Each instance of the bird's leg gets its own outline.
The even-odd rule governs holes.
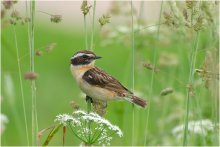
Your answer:
[[[93,102],[92,98],[87,95],[86,96],[86,102],[89,102],[89,100],[92,104]]]

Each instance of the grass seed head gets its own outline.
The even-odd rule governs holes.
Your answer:
[[[50,17],[51,22],[58,23],[62,21],[62,16],[60,15],[51,15],[51,19]]]
[[[39,50],[38,49],[35,53],[36,56],[42,56],[43,54],[43,52]]]
[[[6,13],[7,12],[3,9],[1,9],[1,19],[3,19]]]
[[[156,73],[158,73],[160,70],[150,63],[146,62],[147,63],[143,63],[143,66],[148,69],[154,71]]]
[[[186,86],[189,92],[189,93],[193,98],[195,96],[195,92],[194,88],[192,84],[189,84]]]
[[[12,5],[16,2],[9,0],[6,0],[2,1],[2,3],[5,9],[11,9]]]
[[[58,45],[55,43],[51,43],[45,48],[46,52],[50,52]]]
[[[192,0],[186,0],[185,3],[186,3],[186,7],[189,9],[191,9],[196,6],[197,2]]]
[[[100,25],[103,26],[108,23],[110,23],[110,18],[111,18],[109,14],[105,14],[107,15],[102,15],[102,17],[100,17],[98,21],[99,21]]]
[[[27,72],[24,74],[24,78],[27,80],[36,80],[38,76],[37,73],[33,72]]]
[[[24,19],[27,24],[28,21],[29,23],[31,19],[29,18],[31,17],[25,17]]]
[[[84,16],[88,14],[91,7],[92,7],[90,4],[89,6],[87,0],[83,0],[81,7],[81,11],[83,12]]]
[[[165,96],[169,94],[173,93],[174,89],[173,91],[173,88],[166,88],[162,90],[160,94],[161,96]]]
[[[74,101],[72,101],[71,100],[70,105],[73,110],[79,110],[80,108],[80,106]]]
[[[20,20],[21,18],[19,12],[17,10],[13,10],[11,14],[11,18],[13,18],[17,20]]]

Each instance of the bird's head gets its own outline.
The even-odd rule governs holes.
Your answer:
[[[79,66],[94,66],[95,61],[96,59],[100,59],[101,58],[100,56],[96,56],[92,51],[86,50],[81,50],[83,51],[79,51],[75,53],[72,57],[70,61],[71,65],[76,67]]]

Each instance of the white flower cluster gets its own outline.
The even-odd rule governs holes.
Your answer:
[[[206,136],[210,131],[214,131],[214,129],[215,125],[208,119],[204,119],[206,120],[189,121],[188,124],[188,131],[195,134],[198,134]],[[182,137],[182,133],[184,129],[185,125],[182,124],[177,126],[172,129],[172,134],[176,136],[178,137],[176,138],[180,138]]]
[[[68,124],[66,123],[70,123],[74,125],[81,126],[82,125],[80,121],[77,119],[68,114],[59,114],[61,115],[57,115],[54,121],[56,122],[60,122],[59,123],[64,125],[65,126]]]
[[[0,126],[1,130],[0,128],[1,132],[1,136],[3,132],[4,132],[6,123],[8,123],[9,122],[7,116],[1,113],[0,116],[0,124],[1,128]]]
[[[112,140],[112,136],[110,135],[116,134],[120,137],[124,136],[123,135],[122,131],[119,128],[119,127],[112,124],[107,120],[103,118],[97,114],[92,112],[91,113],[87,113],[83,111],[80,110],[76,111],[71,115],[67,114],[64,114],[56,116],[55,122],[58,122],[66,126],[71,123],[71,127],[73,127],[78,136],[84,140],[88,140],[88,136],[93,139],[92,141],[96,142],[101,145],[110,145],[110,141]],[[88,123],[90,123],[90,129],[88,129]],[[97,137],[97,134],[101,134],[99,135]]]

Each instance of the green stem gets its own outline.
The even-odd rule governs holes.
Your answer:
[[[32,145],[37,145],[37,138],[38,126],[37,117],[36,100],[36,89],[35,80],[32,80],[31,83],[32,102]],[[35,16],[35,1],[33,0],[30,3],[31,6],[30,7],[31,18],[30,27],[30,37],[29,35],[30,43],[30,70],[31,72],[35,72],[34,55],[35,55],[34,46],[34,26],[35,20],[34,22]]]
[[[17,36],[16,31],[14,26],[13,25],[14,35],[15,41],[16,51],[16,55],[17,59],[18,67],[19,80],[21,93],[22,103],[24,116],[25,130],[27,137],[26,135],[27,139],[27,144],[29,147],[29,139],[28,128],[27,123],[26,110],[25,106],[24,93],[22,79],[21,68],[19,56],[19,52],[17,40]]]
[[[86,96],[87,104],[87,113],[89,114],[91,111],[91,106],[92,98],[88,96]],[[88,135],[88,145],[91,145],[91,131],[90,133],[91,127],[91,122],[89,121],[87,126],[89,131],[87,132],[89,132]]]
[[[93,137],[91,143],[91,144],[95,143],[99,138],[102,132],[106,127],[107,126],[104,126],[96,138],[93,140]],[[95,138],[95,135],[94,136]]]
[[[145,128],[146,132],[145,130],[145,137],[144,146],[146,146],[147,140],[147,132],[149,117],[150,113],[151,103],[150,103],[152,95],[153,95],[153,91],[154,77],[155,72],[153,71],[156,69],[153,69],[151,76],[151,81],[150,86],[151,84],[150,89],[150,97],[148,101],[150,102],[148,102],[149,104],[147,114],[147,120]],[[153,66],[156,67],[156,61],[157,49],[155,43],[154,45],[153,60]],[[160,11],[159,18],[159,24],[161,24],[162,9],[163,7],[163,1],[161,1]],[[159,41],[159,35],[160,29],[160,25],[158,25],[157,33],[156,36],[156,40]]]
[[[84,141],[82,142],[87,143],[87,141],[77,135],[77,133],[75,133],[70,123],[69,122],[69,127],[73,133],[78,139]]]
[[[190,70],[188,84],[191,85],[193,83],[194,79],[193,73],[195,69],[195,64],[197,52],[198,45],[199,33],[200,32],[196,33],[196,35],[193,45],[190,57]],[[192,95],[189,93],[191,93],[191,89],[188,89],[187,94],[186,109],[185,124],[184,131],[183,146],[186,146],[188,142],[188,120],[189,116],[190,102]]]
[[[93,7],[93,13],[92,26],[91,39],[91,44],[90,49],[93,50],[94,46],[94,38],[95,24],[95,16],[96,4],[96,0],[94,0]]]
[[[88,48],[88,40],[87,27],[86,15],[84,15],[84,23],[85,37],[85,46],[87,50]]]
[[[134,25],[133,10],[133,5],[132,0],[130,1],[131,11],[131,17],[132,25],[131,30],[132,28],[131,32],[132,40],[132,47],[131,45],[132,51],[132,90],[134,93],[134,81],[135,83],[134,78],[134,74],[135,70],[134,72],[135,58],[135,54],[134,56],[135,52],[135,43],[134,36],[135,38],[134,33]],[[131,140],[132,142],[132,146],[134,146],[135,132],[135,128],[134,130],[135,126],[135,108],[133,103],[132,106],[132,134],[131,132],[132,136],[132,140]]]

